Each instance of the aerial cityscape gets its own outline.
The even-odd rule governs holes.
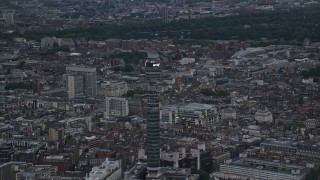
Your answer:
[[[0,0],[0,180],[212,180],[320,180],[320,0]]]

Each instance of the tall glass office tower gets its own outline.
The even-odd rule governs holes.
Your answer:
[[[148,102],[147,117],[147,159],[148,177],[155,177],[159,176],[160,164],[160,126],[159,107],[158,84],[160,77],[160,70],[159,63],[155,61],[150,60],[145,63],[145,70],[146,78],[149,82],[150,87],[149,92]]]

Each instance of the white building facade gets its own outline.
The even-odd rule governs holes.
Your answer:
[[[258,110],[255,114],[255,120],[256,120],[260,123],[266,122],[268,123],[272,123],[273,121],[273,116],[271,112],[272,111],[270,111],[266,109],[264,110]]]
[[[106,161],[101,164],[101,165],[97,167],[93,167],[91,172],[86,176],[85,180],[120,180],[122,177],[122,173],[121,162],[119,161],[111,161],[107,158],[106,157]]]

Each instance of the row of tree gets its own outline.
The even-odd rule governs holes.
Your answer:
[[[10,83],[5,86],[6,91],[7,90],[20,89],[24,89],[31,90],[32,88],[32,83],[18,82],[12,82],[14,83]]]
[[[320,75],[320,66],[315,67],[317,68],[313,68],[309,70],[305,70],[301,72],[301,76],[303,76],[303,78],[314,77],[312,76],[317,77],[319,77]]]
[[[141,23],[130,23],[119,25],[107,25],[84,28],[78,28],[55,31],[30,31],[20,36],[30,39],[39,40],[46,36],[64,37],[71,38],[83,38],[99,40],[104,40],[110,38],[132,39],[148,38],[152,39],[157,38],[179,38],[182,36],[189,39],[216,40],[247,40],[262,41],[260,40],[291,42],[301,42],[307,37],[316,41],[320,41],[320,10],[320,6],[303,8],[282,11],[278,11],[266,12],[253,15],[249,14],[245,14],[222,17],[211,17],[196,19],[182,20],[178,20],[167,23],[156,21]],[[9,38],[5,36],[0,34],[0,38]]]
[[[305,179],[308,180],[315,180],[319,179],[320,175],[320,169],[318,168],[312,168],[314,169],[310,169],[312,170],[307,174]]]
[[[145,58],[147,57],[147,53],[145,52],[134,51],[132,52],[125,52],[117,53],[109,55],[109,57],[113,59],[118,58],[123,59],[126,64],[138,64],[140,60]]]
[[[229,92],[224,90],[220,90],[214,91],[212,89],[208,88],[203,88],[205,89],[202,89],[201,88],[200,93],[206,96],[210,96],[223,97],[229,96]]]
[[[132,97],[136,94],[141,94],[139,95],[148,94],[149,91],[141,88],[137,88],[133,90],[129,90],[122,96],[128,98]]]

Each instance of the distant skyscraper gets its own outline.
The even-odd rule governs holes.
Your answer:
[[[7,10],[2,12],[2,16],[6,24],[6,25],[10,25],[14,24],[14,12],[15,11]]]
[[[168,8],[169,7],[166,6],[162,7],[161,11],[162,15],[162,18],[163,22],[169,22],[168,15]]]
[[[68,95],[69,99],[70,99],[81,96],[92,97],[96,95],[97,93],[97,89],[96,78],[97,80],[96,73],[96,68],[90,68],[79,66],[68,66],[66,67],[67,79],[67,85]]]
[[[160,167],[160,126],[159,107],[158,86],[158,82],[160,78],[160,72],[159,63],[152,60],[146,61],[145,71],[146,77],[149,82],[150,88],[148,100],[147,119],[147,166],[148,172],[147,179],[158,179],[160,175],[159,173]]]

